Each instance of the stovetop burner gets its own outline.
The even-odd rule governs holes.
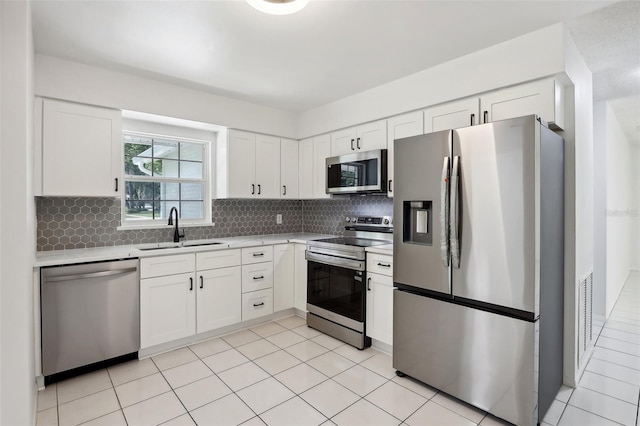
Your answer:
[[[390,244],[390,241],[370,239],[365,238],[351,237],[337,237],[333,238],[329,238],[325,239],[315,240],[316,242],[345,245],[360,247],[372,247],[374,246]]]

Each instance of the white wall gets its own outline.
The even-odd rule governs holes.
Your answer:
[[[0,373],[2,378],[0,382],[0,425],[34,425],[35,395],[33,281],[32,268],[35,250],[35,207],[31,181],[32,171],[33,85],[33,48],[30,3],[25,1],[2,1],[0,5],[0,69],[0,108],[2,125],[0,131],[1,160],[0,175],[0,198],[1,202],[0,243],[0,342],[1,346]]]
[[[592,74],[574,43],[570,34],[566,30],[564,40],[565,72],[571,84],[571,89],[567,91],[567,125],[564,133],[565,141],[565,326],[564,330],[565,345],[564,375],[566,384],[575,385],[581,368],[576,362],[578,350],[578,282],[593,270],[593,246],[594,242],[593,215],[593,111]]]
[[[594,259],[593,298],[593,314],[600,322],[606,318],[606,240],[607,178],[607,157],[605,111],[606,106],[605,102],[595,102],[594,107],[594,197]]]
[[[35,91],[37,95],[89,104],[154,114],[214,124],[285,137],[295,137],[296,127],[296,115],[290,112],[251,103],[141,77],[42,55],[35,55]]]
[[[455,99],[461,98],[499,88],[564,72],[563,28],[562,24],[556,24],[450,61],[374,88],[300,114],[298,135],[300,139],[330,131],[422,108]]]
[[[640,145],[631,145],[630,148],[631,168],[632,172],[631,178],[632,186],[632,208],[630,216],[632,233],[631,258],[631,269],[633,270],[640,271]]]
[[[602,115],[598,119],[603,121],[605,126],[607,172],[606,223],[607,234],[606,239],[607,260],[606,279],[606,314],[609,315],[626,280],[632,267],[637,263],[637,221],[638,195],[637,170],[640,162],[637,156],[637,149],[631,145],[609,104],[605,102],[599,111]]]

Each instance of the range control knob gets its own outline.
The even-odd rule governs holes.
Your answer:
[[[356,217],[352,217],[351,220],[352,223],[357,223],[357,219]]]
[[[388,218],[384,218],[383,220],[383,224],[386,225],[390,224],[389,223],[389,219]]]
[[[345,220],[345,222],[349,223],[351,220],[349,217],[346,217]]]

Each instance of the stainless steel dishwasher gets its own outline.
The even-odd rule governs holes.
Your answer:
[[[41,275],[42,365],[46,383],[50,383],[100,367],[127,359],[137,358],[137,352],[140,346],[139,307],[139,284],[138,259],[122,260],[41,268]]]

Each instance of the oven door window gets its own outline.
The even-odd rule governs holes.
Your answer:
[[[362,160],[330,165],[327,170],[328,188],[345,188],[362,187],[377,186],[379,183],[378,168],[379,158],[371,158],[373,159]]]
[[[359,322],[364,322],[364,300],[363,296],[364,284],[363,272],[308,261],[307,298],[308,303]]]

